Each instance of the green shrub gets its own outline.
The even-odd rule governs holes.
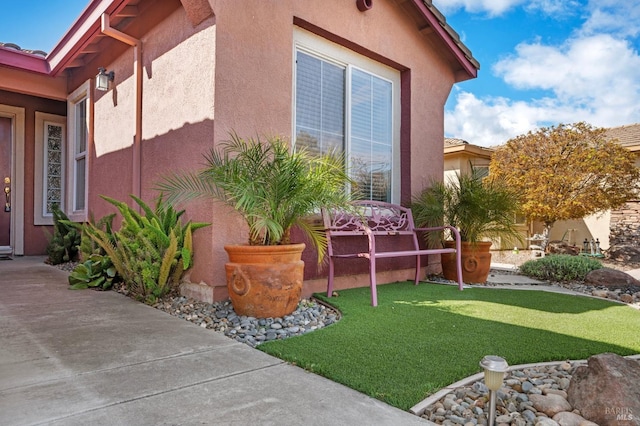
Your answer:
[[[90,227],[92,226],[101,230],[107,235],[112,243],[114,242],[114,233],[112,227],[113,219],[117,216],[113,213],[103,217],[96,222],[92,215],[90,218],[89,223],[77,224],[81,232],[81,242],[79,248],[80,259],[85,261],[90,259],[94,254],[106,256],[106,252],[90,235]]]
[[[68,278],[71,289],[75,289],[98,288],[104,290],[109,290],[119,278],[116,270],[109,257],[98,254],[92,254],[82,263],[76,266]]]
[[[81,241],[81,233],[75,225],[71,223],[65,213],[61,211],[57,205],[54,205],[52,210],[53,218],[53,233],[50,237],[47,249],[48,258],[47,262],[54,265],[76,260],[78,255],[78,247]]]
[[[602,268],[602,264],[596,259],[581,256],[563,255],[550,255],[536,260],[531,260],[526,262],[520,266],[520,272],[525,275],[537,279],[562,282],[563,281],[583,281],[586,275],[593,270]]]
[[[164,204],[160,198],[153,210],[139,198],[131,196],[143,211],[144,215],[124,203],[102,195],[103,199],[116,206],[123,218],[120,230],[112,234],[91,223],[86,226],[85,231],[93,241],[103,249],[127,287],[131,296],[146,303],[152,304],[160,297],[165,295],[178,286],[183,273],[192,266],[192,232],[210,224],[189,222],[183,226],[180,219],[185,210],[177,212],[170,204]]]

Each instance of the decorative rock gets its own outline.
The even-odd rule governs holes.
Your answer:
[[[535,426],[559,426],[557,422],[549,418],[543,417],[539,417],[536,421]]]
[[[607,298],[609,292],[606,290],[594,290],[592,293],[592,295],[596,297]]]
[[[625,272],[609,268],[603,268],[595,270],[588,273],[585,278],[585,284],[597,287],[605,287],[609,289],[623,288],[631,286],[640,287],[640,282]]]
[[[502,415],[500,416],[499,416],[495,419],[496,423],[504,423],[509,424],[511,421],[511,416],[507,415]]]
[[[546,414],[547,416],[552,417],[556,414],[563,411],[571,411],[572,407],[566,399],[559,395],[552,394],[546,395],[531,394],[529,397],[535,409]]]
[[[625,358],[613,353],[606,353],[589,357],[588,366],[577,367],[568,390],[568,399],[575,409],[579,410],[584,418],[601,425],[618,424],[640,425],[640,382],[640,362]]]
[[[562,378],[558,380],[558,388],[562,390],[568,389],[568,388],[570,384],[570,380],[567,378]],[[566,397],[566,393],[564,396]]]
[[[527,393],[531,392],[531,391],[534,387],[534,385],[529,381],[526,381],[521,384],[522,392]]]
[[[629,304],[629,303],[633,303],[634,299],[634,298],[632,295],[628,294],[623,294],[618,298],[623,302]]]
[[[561,412],[553,416],[553,420],[557,422],[561,426],[597,426],[596,424],[585,419],[579,415],[572,412]]]
[[[565,399],[567,399],[567,392],[564,391],[559,389],[545,388],[543,391],[543,395],[546,395],[553,394],[561,396]],[[569,381],[566,379],[562,379],[560,380],[565,380]]]
[[[536,417],[535,413],[533,411],[529,410],[525,410],[522,412],[522,416],[527,422],[532,423],[535,421]]]
[[[621,244],[617,245],[612,245],[609,250],[609,254],[611,258],[626,262],[640,262],[640,249],[637,245],[633,244]]]

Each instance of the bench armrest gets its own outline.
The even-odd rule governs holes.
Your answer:
[[[424,232],[438,231],[448,229],[453,233],[454,238],[456,242],[456,247],[460,247],[461,241],[460,233],[458,229],[455,227],[451,225],[446,225],[442,226],[433,227],[419,228],[414,228],[414,231],[419,232],[419,231]]]

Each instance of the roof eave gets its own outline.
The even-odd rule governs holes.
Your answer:
[[[79,17],[56,45],[47,58],[51,71],[52,75],[56,76],[64,70],[77,56],[81,54],[82,50],[93,41],[95,37],[101,35],[100,26],[100,21],[102,14],[106,13],[111,15],[123,9],[131,0],[92,0]]]
[[[431,4],[430,0],[425,1],[423,0],[411,0],[441,40],[453,54],[463,69],[455,73],[456,82],[459,82],[471,79],[476,78],[480,65],[470,54],[468,50],[466,51],[455,41],[453,36],[446,28],[445,19],[433,5],[428,7],[426,3]],[[436,16],[436,12],[441,15],[441,20]]]
[[[12,68],[35,73],[48,75],[51,71],[46,59],[40,56],[23,52],[18,50],[2,47],[0,45],[0,65]]]
[[[461,144],[457,145],[447,146],[444,149],[444,155],[450,155],[462,153],[466,153],[471,154],[482,157],[490,158],[495,150],[494,149],[471,144]]]

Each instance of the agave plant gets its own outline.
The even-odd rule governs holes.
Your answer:
[[[424,189],[414,200],[411,206],[415,221],[418,226],[438,226],[444,223],[454,226],[459,229],[462,241],[476,243],[485,239],[501,238],[502,242],[509,245],[522,238],[515,226],[515,215],[520,210],[516,194],[499,182],[486,179],[478,169],[472,167],[471,173],[466,174],[456,173],[455,179],[448,182],[437,181],[432,183],[430,187]]]
[[[351,182],[345,169],[343,156],[332,154],[315,156],[303,149],[292,150],[287,142],[276,136],[263,141],[259,138],[244,139],[232,132],[230,140],[225,142],[217,149],[213,148],[205,156],[205,166],[201,171],[174,174],[165,178],[157,187],[169,202],[177,202],[200,197],[216,199],[232,207],[241,214],[249,227],[249,245],[272,245],[289,244],[291,228],[297,226],[309,237],[309,241],[315,246],[321,260],[326,248],[326,238],[322,227],[304,219],[324,207],[347,207],[350,201],[348,186]]]

